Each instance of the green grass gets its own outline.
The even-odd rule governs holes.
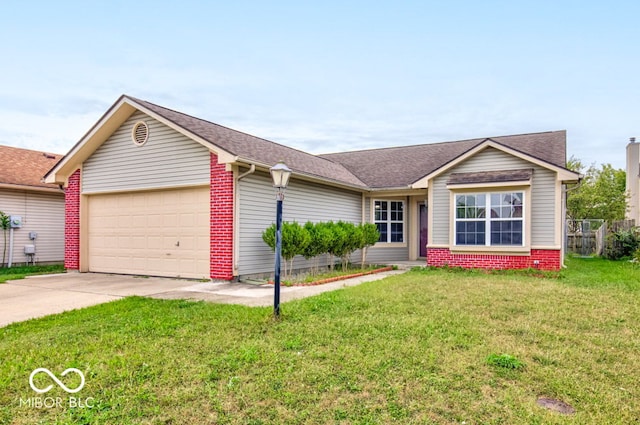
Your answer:
[[[3,283],[9,280],[24,279],[26,276],[35,275],[57,273],[62,273],[66,271],[63,264],[55,264],[53,265],[43,265],[23,266],[19,266],[8,268],[4,267],[0,268],[0,283]]]
[[[416,270],[386,279],[283,304],[281,321],[272,320],[270,308],[255,308],[184,301],[163,301],[136,297],[0,328],[0,423],[23,424],[390,424],[635,424],[640,416],[640,287],[640,270],[629,264],[602,260],[570,259],[570,269],[557,276],[540,278],[516,274],[491,274],[445,270]],[[58,375],[69,366],[78,368],[86,374],[86,385],[75,397],[92,397],[93,408],[67,408],[37,409],[19,405],[20,398],[37,396],[28,386],[29,374],[37,367],[47,367]],[[577,409],[573,416],[564,416],[538,407],[537,397],[558,398]],[[68,398],[56,385],[46,396]],[[505,365],[523,364],[527,367],[504,367],[491,364],[494,357]],[[53,382],[44,375],[39,383],[41,387]],[[78,382],[63,377],[70,387]]]

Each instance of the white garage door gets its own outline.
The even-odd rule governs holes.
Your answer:
[[[197,188],[98,195],[90,195],[88,205],[88,254],[90,271],[141,275],[196,278],[210,278],[210,231],[209,225],[210,215],[209,188]]]

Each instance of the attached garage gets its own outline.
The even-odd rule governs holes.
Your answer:
[[[88,247],[89,271],[143,275],[194,278],[209,278],[210,255],[209,240],[209,187],[203,187],[184,189],[93,195],[88,198]]]

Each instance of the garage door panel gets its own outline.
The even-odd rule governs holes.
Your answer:
[[[95,195],[89,197],[89,271],[178,277],[205,278],[209,277],[209,189],[205,187],[197,188],[149,192]]]

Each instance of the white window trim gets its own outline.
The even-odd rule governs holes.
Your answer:
[[[387,237],[387,241],[385,242],[380,241],[376,243],[376,247],[382,245],[389,247],[402,247],[406,246],[407,216],[407,202],[403,199],[388,199],[376,198],[371,200],[371,222],[375,224],[384,222],[375,220],[375,206],[376,202],[388,202],[388,218],[386,222],[388,226]],[[389,240],[391,236],[390,225],[393,223],[402,223],[403,227],[402,242],[390,242]],[[403,205],[402,209],[403,215],[403,221],[392,221],[390,212],[391,202],[401,202]]]
[[[521,254],[530,252],[531,230],[530,226],[532,214],[531,190],[530,186],[502,187],[497,191],[497,187],[488,187],[484,185],[471,188],[466,187],[462,190],[450,190],[450,239],[449,250],[461,253],[468,252],[472,253],[477,252],[495,252]],[[523,225],[523,245],[490,245],[490,233],[485,239],[485,245],[458,245],[456,242],[456,224],[457,220],[456,211],[456,195],[463,195],[486,194],[490,209],[490,195],[500,193],[512,193],[515,192],[523,192],[523,215],[522,219]],[[487,222],[485,229],[490,229],[491,218],[486,216]]]

